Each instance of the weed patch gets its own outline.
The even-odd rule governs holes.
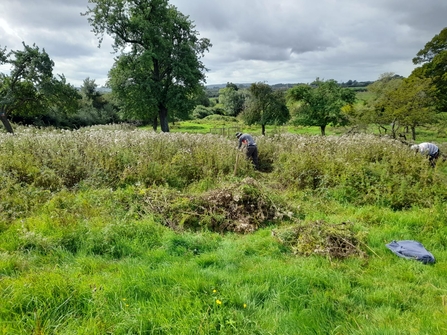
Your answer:
[[[164,224],[176,230],[205,228],[217,232],[224,232],[251,233],[264,226],[285,219],[293,219],[293,214],[285,204],[275,203],[271,198],[268,193],[256,180],[248,177],[237,183],[224,187],[212,190],[198,196],[181,194],[177,192],[172,192],[163,196],[153,191],[147,194],[145,199],[147,211],[156,213],[163,220]]]
[[[355,232],[353,228],[353,224],[349,222],[343,222],[340,224],[334,224],[328,223],[322,220],[318,220],[307,224],[294,225],[290,227],[274,230],[271,232],[281,243],[289,247],[296,254],[308,256],[314,254],[321,255],[333,258],[346,258],[350,256],[359,256],[363,257],[367,254],[362,250],[364,237],[360,234]]]

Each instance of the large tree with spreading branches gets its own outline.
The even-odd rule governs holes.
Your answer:
[[[152,119],[155,128],[159,117],[161,129],[164,133],[169,131],[168,121],[175,116],[183,116],[191,111],[195,104],[195,96],[201,92],[204,81],[206,69],[201,60],[204,54],[211,46],[209,39],[204,38],[200,39],[193,23],[188,17],[179,12],[175,6],[169,5],[167,0],[88,0],[92,5],[83,15],[88,16],[88,20],[101,45],[105,33],[109,35],[114,39],[113,46],[114,50],[119,53],[114,65],[109,74],[109,84],[114,95],[119,99],[125,116],[147,121]]]

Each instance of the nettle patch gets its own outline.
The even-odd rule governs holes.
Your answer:
[[[239,182],[198,195],[188,195],[173,191],[161,194],[156,190],[149,190],[145,195],[145,209],[155,214],[162,220],[164,224],[176,230],[206,228],[218,232],[226,232],[249,233],[253,232],[260,228],[285,220],[293,220],[293,212],[285,204],[274,201],[258,182],[251,178],[246,178]]]

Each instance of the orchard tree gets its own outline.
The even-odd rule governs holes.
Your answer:
[[[8,53],[3,48],[0,52],[0,65],[4,65],[8,64],[12,67],[9,75],[0,72],[0,118],[5,128],[8,132],[13,133],[13,129],[10,123],[9,119],[15,116],[24,118],[48,114],[49,111],[68,114],[77,112],[78,106],[78,100],[80,96],[75,88],[71,85],[67,83],[64,76],[53,77],[52,71],[54,63],[43,49],[41,52],[38,47],[34,45],[31,47],[23,43],[24,51],[12,51]]]
[[[440,33],[434,36],[431,41],[427,42],[423,49],[421,49],[413,59],[413,63],[421,66],[415,69],[412,74],[419,77],[426,78],[431,78],[436,89],[433,92],[436,100],[437,110],[440,112],[447,112],[447,27],[442,29]]]
[[[348,122],[348,118],[341,109],[346,106],[352,106],[356,100],[356,96],[354,91],[347,88],[343,88],[334,80],[322,81],[317,78],[311,85],[300,85],[290,88],[287,92],[287,99],[288,103],[294,105],[296,112],[293,119],[294,124],[306,126],[316,126],[320,127],[321,135],[325,135],[325,130],[327,125],[337,126],[338,125],[346,125]]]
[[[404,78],[391,72],[387,72],[380,75],[378,79],[373,83],[367,86],[367,90],[372,94],[372,97],[368,103],[369,111],[365,116],[368,123],[377,125],[379,132],[384,131],[386,134],[390,127],[392,136],[396,137],[397,128],[400,126],[396,115],[394,111],[395,107],[392,93],[400,87]]]
[[[226,115],[231,116],[237,116],[244,110],[245,96],[244,91],[240,91],[236,85],[232,83],[227,83],[226,87],[219,90],[219,102],[223,105],[224,109]]]
[[[406,128],[406,132],[411,129],[412,138],[416,141],[416,127],[434,122],[436,115],[433,106],[434,105],[432,95],[433,87],[429,78],[423,78],[413,75],[408,78],[404,78],[392,73],[384,73],[372,84],[368,86],[368,91],[374,95],[369,102],[369,112],[367,116],[369,123],[374,123],[379,126],[379,130],[386,130],[391,129],[391,135],[394,139],[403,126]]]
[[[412,140],[416,140],[416,127],[429,124],[436,121],[436,114],[433,105],[431,78],[421,78],[414,75],[402,80],[399,86],[394,90],[388,91],[386,95],[387,95],[388,106],[386,108],[388,112],[392,115],[393,120],[397,123],[403,126],[411,129]]]
[[[287,122],[290,118],[290,114],[285,102],[284,94],[280,91],[274,91],[268,84],[259,82],[251,84],[248,90],[248,97],[245,109],[241,114],[241,117],[247,125],[257,124],[262,126],[262,135],[265,135],[265,129],[266,125],[281,125]]]
[[[109,35],[114,39],[113,47],[116,52],[121,51],[109,73],[109,83],[113,93],[121,102],[125,116],[153,121],[156,128],[158,116],[162,132],[169,132],[168,117],[187,115],[194,108],[196,95],[203,89],[201,85],[205,80],[205,67],[201,60],[204,54],[212,46],[207,38],[200,39],[193,23],[189,18],[178,11],[176,7],[168,4],[168,0],[88,0],[93,6],[82,15],[88,15],[88,20],[101,45],[105,33]]]

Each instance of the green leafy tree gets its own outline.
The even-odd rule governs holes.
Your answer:
[[[67,83],[64,76],[53,77],[52,71],[54,63],[43,49],[41,52],[38,47],[34,45],[31,47],[23,43],[24,51],[17,50],[7,53],[4,48],[0,53],[0,64],[8,64],[12,67],[9,75],[0,72],[0,118],[7,132],[14,133],[9,118],[18,117],[26,118],[45,115],[53,111],[68,114],[76,112],[78,108],[78,100],[80,97],[76,89],[71,85]]]
[[[66,82],[66,79],[64,75],[58,75],[59,79],[53,77],[49,84],[45,89],[46,99],[47,105],[55,115],[66,118],[76,114],[79,110],[80,101],[82,98],[77,89],[72,85]]]
[[[412,75],[408,78],[404,78],[390,73],[384,73],[379,78],[379,80],[368,86],[368,91],[374,94],[369,104],[369,112],[367,116],[370,123],[374,123],[379,126],[379,130],[384,130],[386,133],[390,128],[390,135],[395,139],[397,135],[404,136],[401,131],[404,127],[406,133],[409,128],[414,141],[416,138],[416,127],[434,122],[436,115],[433,106],[433,102],[432,93],[433,87],[429,78],[423,78]]]
[[[422,78],[415,76],[410,76],[409,78],[403,79],[398,87],[394,90],[388,91],[388,104],[389,108],[386,108],[392,115],[394,122],[411,129],[411,135],[413,140],[416,140],[416,127],[432,123],[436,121],[436,114],[433,106],[432,91],[433,89],[430,78]]]
[[[403,78],[391,72],[387,72],[380,75],[378,79],[373,83],[367,86],[367,90],[372,94],[372,98],[369,100],[368,107],[368,113],[364,114],[368,123],[377,125],[379,132],[387,133],[390,130],[392,136],[395,137],[399,124],[394,111],[395,106],[393,105],[392,96],[392,92],[396,91],[401,86]]]
[[[77,125],[82,126],[97,124],[102,124],[118,122],[119,121],[118,110],[117,106],[113,102],[113,98],[110,93],[103,93],[98,90],[98,85],[96,84],[94,79],[87,77],[83,82],[80,88],[80,92],[82,97],[81,107],[79,113],[75,116],[74,120]]]
[[[7,62],[8,58],[8,56],[6,48],[2,48],[4,49],[0,49],[0,64],[5,64]]]
[[[80,88],[80,91],[83,96],[88,101],[93,103],[94,100],[100,95],[98,91],[97,90],[98,85],[96,84],[94,79],[90,79],[88,76],[86,79],[84,79],[83,83]]]
[[[245,109],[241,114],[241,118],[246,124],[250,125],[257,124],[262,126],[262,135],[265,135],[265,129],[266,125],[281,125],[287,122],[290,118],[290,114],[285,102],[285,98],[283,92],[279,91],[275,91],[267,84],[259,82],[251,84],[248,90],[248,97]]]
[[[436,100],[435,102],[438,111],[443,112],[447,112],[447,27],[442,29],[440,33],[434,36],[417,54],[415,58],[413,58],[413,63],[421,66],[415,69],[412,74],[419,77],[431,78],[436,89],[433,91],[433,95]]]
[[[122,51],[109,73],[109,84],[113,92],[119,100],[126,116],[147,120],[152,120],[156,129],[157,115],[160,121],[161,131],[169,132],[168,113],[171,118],[188,115],[195,105],[195,96],[202,88],[201,83],[205,82],[205,67],[200,59],[212,44],[207,38],[199,39],[193,23],[189,18],[178,11],[176,7],[169,5],[167,0],[89,0],[94,6],[88,9],[83,15],[89,16],[88,20],[101,45],[104,34],[110,35],[114,40],[113,46],[116,52]]]
[[[232,83],[227,83],[226,87],[219,90],[219,101],[223,106],[225,111],[225,115],[232,116],[236,116],[240,114],[243,110],[246,96],[243,91],[240,91],[236,85]]]
[[[295,114],[293,120],[294,124],[306,126],[316,126],[320,127],[321,135],[325,135],[325,130],[328,124],[334,126],[347,124],[349,120],[342,109],[347,105],[353,105],[356,99],[356,92],[347,88],[343,88],[334,80],[323,81],[318,79],[310,85],[300,85],[290,88],[287,92],[287,101],[295,106]]]
[[[204,85],[203,84],[200,91],[196,94],[195,101],[196,106],[199,105],[206,107],[210,107],[211,105],[211,103],[207,93],[207,91]]]

